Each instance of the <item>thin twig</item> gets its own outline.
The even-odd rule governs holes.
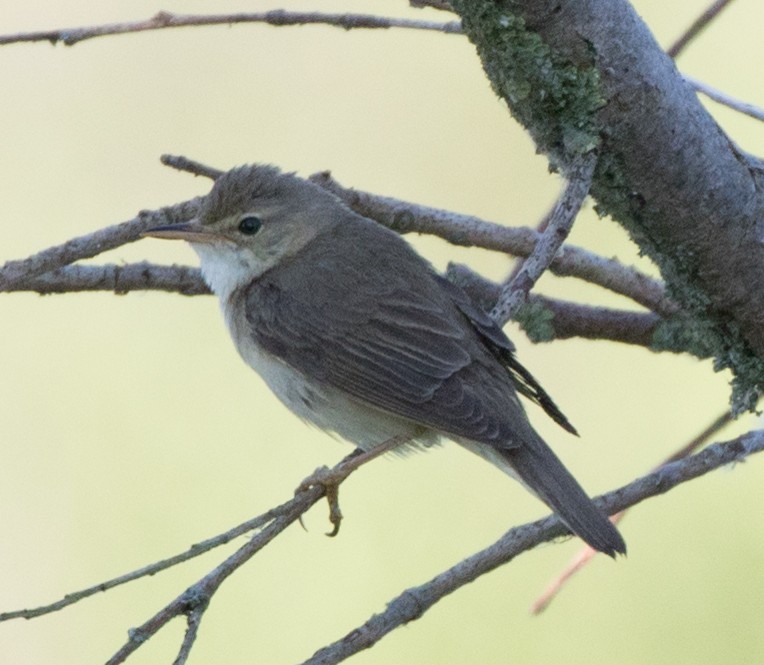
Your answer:
[[[733,1],[731,0],[715,0],[690,26],[668,50],[667,48],[667,53],[670,57],[675,58],[685,49],[687,45],[703,31],[709,24],[713,20]]]
[[[17,292],[31,291],[43,295],[95,291],[109,291],[121,296],[130,292],[151,290],[171,292],[189,296],[210,294],[211,292],[204,282],[199,269],[191,266],[181,265],[160,265],[146,262],[128,264],[85,265],[81,264],[70,265],[32,278],[19,280],[7,290]]]
[[[683,74],[683,78],[696,90],[714,101],[732,109],[761,121],[764,121],[764,109],[753,104],[739,100],[699,80]]]
[[[559,200],[558,198],[547,212],[538,223],[535,228],[536,233],[542,234],[547,227],[554,212],[557,206]],[[507,283],[511,282],[518,275],[524,264],[526,259],[524,258],[518,257],[514,263],[512,268],[505,281]],[[493,301],[494,304],[498,299],[498,291],[497,294]]]
[[[260,528],[278,518],[292,513],[296,506],[302,506],[301,494],[286,502],[223,533],[191,546],[187,551],[181,553],[79,591],[68,594],[63,598],[55,602],[34,608],[11,611],[0,614],[0,622],[21,618],[28,619],[53,613],[86,598],[147,576],[152,576],[162,571],[199,556],[227,543],[249,532]]]
[[[180,615],[188,615],[205,606],[223,582],[233,573],[295,521],[311,506],[323,496],[325,490],[320,486],[316,485],[295,497],[287,511],[269,523],[266,527],[209,573],[173,600],[140,626],[129,631],[128,641],[107,661],[106,665],[118,665],[155,635],[174,618]]]
[[[14,290],[14,285],[62,267],[78,260],[92,257],[109,250],[138,240],[142,232],[154,226],[187,221],[196,214],[201,198],[196,198],[186,202],[154,211],[143,211],[135,218],[70,240],[62,244],[44,250],[23,260],[9,261],[0,268],[0,292]]]
[[[484,574],[510,561],[518,555],[535,547],[541,543],[565,535],[568,531],[555,515],[512,529],[493,545],[469,557],[420,586],[408,589],[388,603],[385,610],[375,615],[340,639],[315,653],[302,665],[334,665],[359,652],[372,646],[397,627],[419,618],[441,599]],[[725,465],[742,460],[750,455],[764,450],[764,429],[749,433],[730,441],[712,445],[697,454],[669,464],[654,472],[595,500],[599,508],[607,514],[621,511],[647,498],[666,493],[674,487]]]
[[[536,600],[533,604],[531,610],[532,614],[539,614],[545,610],[557,596],[572,577],[586,566],[596,556],[596,551],[585,545],[573,558],[560,575],[551,582],[545,590]],[[731,411],[727,410],[719,416],[700,433],[686,444],[669,456],[653,470],[658,470],[667,464],[683,459],[699,448],[724,429],[734,418]],[[611,518],[614,524],[618,524],[626,514],[627,510],[622,510]]]
[[[568,182],[563,193],[558,200],[530,256],[526,258],[516,275],[504,286],[490,315],[497,322],[503,326],[514,316],[521,306],[527,303],[530,291],[541,276],[550,266],[569,234],[571,228],[588,194],[597,161],[595,151],[593,151],[579,157],[568,173]]]
[[[208,178],[215,180],[225,172],[199,162],[180,155],[164,154],[160,158],[161,163],[177,170]]]
[[[129,640],[107,661],[106,665],[117,665],[121,663],[175,617],[181,615],[187,615],[187,629],[175,663],[184,663],[196,638],[202,616],[213,596],[224,581],[293,522],[301,519],[302,515],[324,495],[329,499],[331,510],[340,509],[336,504],[336,485],[328,487],[320,481],[312,482],[315,474],[304,481],[299,487],[294,498],[281,506],[278,515],[250,540],[211,571],[168,604],[140,626],[129,631]],[[356,450],[331,469],[326,470],[327,476],[343,480],[377,455],[361,454]],[[381,453],[388,449],[394,438],[384,444]],[[331,489],[335,490],[332,503]],[[331,536],[336,534],[337,523]]]
[[[140,626],[129,631],[128,641],[107,661],[106,665],[118,665],[124,661],[175,617],[184,614],[187,618],[187,629],[175,663],[184,663],[195,640],[202,616],[211,599],[225,580],[290,525],[301,518],[306,511],[324,496],[329,496],[327,487],[319,483],[307,483],[303,481],[296,493],[295,497],[278,508],[278,514],[246,543],[211,571],[156,613]],[[327,473],[344,479],[372,457],[367,457],[359,463],[360,455],[355,451],[346,457]]]
[[[416,8],[422,8],[427,7],[445,11],[453,12],[453,9],[448,1],[449,0],[409,0],[409,6]]]
[[[172,665],[185,665],[197,638],[199,629],[203,615],[209,604],[205,604],[195,608],[187,615],[187,626],[183,641],[179,650],[178,656]]]
[[[128,34],[174,28],[192,27],[246,23],[263,23],[273,26],[287,26],[317,24],[327,25],[347,29],[381,29],[398,28],[434,31],[453,34],[461,34],[461,21],[441,22],[427,21],[353,13],[333,14],[314,12],[288,12],[281,9],[264,12],[238,13],[211,15],[183,15],[162,11],[147,20],[12,34],[0,36],[0,46],[14,43],[47,41],[55,45],[60,42],[67,46],[71,46],[79,42],[109,35]]]
[[[528,302],[544,320],[543,326],[535,325],[533,329],[523,326],[530,339],[537,343],[576,337],[581,338],[606,340],[648,347],[652,346],[653,336],[663,319],[652,312],[638,312],[586,305],[552,298],[538,294],[531,294]],[[501,289],[500,285],[481,276],[466,266],[452,263],[447,266],[446,277],[457,284],[469,294],[471,299],[487,311],[497,299]],[[666,349],[674,352],[681,349]]]

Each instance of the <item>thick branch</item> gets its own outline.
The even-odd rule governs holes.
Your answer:
[[[626,0],[455,0],[452,4],[463,20],[465,31],[476,46],[494,90],[507,101],[513,114],[527,127],[539,147],[559,169],[566,169],[573,157],[593,144],[599,146],[599,160],[591,190],[599,208],[624,225],[643,251],[659,265],[673,296],[694,313],[697,330],[714,345],[717,364],[732,367],[740,383],[737,397],[749,407],[764,384],[764,234],[764,176],[757,166],[741,153],[700,104],[692,88],[683,79]]]

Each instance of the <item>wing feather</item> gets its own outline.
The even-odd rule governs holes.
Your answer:
[[[264,274],[245,289],[246,309],[250,331],[260,346],[308,377],[335,387],[359,401],[450,434],[509,448],[519,445],[528,422],[514,392],[510,375],[474,325],[489,327],[490,319],[466,315],[426,262],[397,235],[367,220],[353,218],[330,234],[322,234],[293,258]],[[342,245],[352,241],[356,260],[350,266],[341,253]],[[506,340],[507,351],[513,347],[497,327],[499,339]]]

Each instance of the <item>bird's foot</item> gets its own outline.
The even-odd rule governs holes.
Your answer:
[[[330,509],[330,521],[334,527],[326,535],[332,537],[337,535],[343,517],[339,506],[338,493],[340,484],[354,471],[367,462],[389,451],[410,440],[409,436],[396,436],[386,440],[369,450],[356,449],[338,465],[331,469],[325,466],[319,467],[309,476],[303,480],[295,491],[295,495],[317,485],[323,486]],[[300,517],[300,523],[304,526]]]
[[[339,492],[339,486],[356,467],[343,464],[332,469],[326,466],[319,467],[309,476],[303,480],[295,490],[295,494],[308,490],[312,487],[319,485],[323,487],[330,511],[329,519],[334,528],[325,535],[333,537],[338,534],[343,516],[340,509],[338,496]],[[300,523],[304,526],[300,517]]]

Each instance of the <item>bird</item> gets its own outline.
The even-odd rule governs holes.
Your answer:
[[[517,479],[556,513],[565,525],[594,549],[613,557],[626,552],[625,541],[612,523],[597,507],[530,423],[517,394],[537,403],[566,430],[576,432],[546,392],[515,357],[515,347],[495,321],[460,288],[441,275],[397,233],[351,210],[340,198],[311,181],[266,163],[237,167],[219,176],[192,220],[148,229],[144,236],[188,241],[199,257],[202,275],[219,302],[232,339],[243,360],[256,371],[279,399],[300,418],[369,452],[391,440],[398,450],[428,448],[449,438]]]

